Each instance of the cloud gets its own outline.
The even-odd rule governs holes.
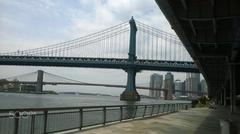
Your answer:
[[[19,42],[26,44],[21,49],[34,48],[68,40],[101,30],[128,20],[131,16],[135,16],[136,19],[148,24],[152,24],[162,29],[172,32],[170,27],[154,1],[144,0],[80,0],[76,1],[72,0],[68,1],[58,0],[59,1],[41,0],[37,1],[21,0],[11,0],[13,1],[2,0],[0,7],[0,30],[1,28],[0,39],[4,42],[8,42],[7,45],[0,43],[1,49],[0,51],[10,50],[15,51],[19,48]]]

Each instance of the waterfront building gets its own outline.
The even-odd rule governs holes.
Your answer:
[[[172,73],[168,72],[165,76],[164,84],[164,88],[168,90],[167,97],[167,99],[172,99],[172,94],[173,94],[172,90],[174,90],[174,77]]]
[[[155,73],[151,75],[150,80],[150,88],[154,88],[161,89],[162,88],[163,80],[163,76]],[[149,90],[149,96],[151,97],[160,98],[161,96],[161,92],[163,91],[158,90],[160,91],[156,90]]]
[[[183,90],[182,94],[183,96],[186,95],[186,81],[185,79],[182,83],[182,90]]]
[[[182,95],[183,95],[183,85],[182,87],[183,83],[182,85],[183,81],[182,83],[181,80],[177,79],[176,81],[175,79],[175,85],[174,83],[175,87],[176,92],[175,90],[175,95],[177,98]]]
[[[185,85],[186,91],[193,91],[197,92],[199,91],[200,79],[200,74],[198,73],[187,73],[186,77],[186,81]],[[198,96],[197,94],[189,93],[186,94],[190,97],[193,97],[194,98]]]

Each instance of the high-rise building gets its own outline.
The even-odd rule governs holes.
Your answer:
[[[200,74],[198,73],[187,73],[186,77],[186,81],[185,85],[186,91],[192,91],[197,92],[199,91],[200,79]],[[188,93],[186,94],[190,97],[197,97],[198,95],[199,94]]]
[[[150,80],[150,88],[162,89],[160,88],[162,88],[163,80],[163,76],[155,73],[151,75]],[[161,91],[159,90],[160,91],[156,90],[150,90],[149,92],[149,96],[152,97],[160,98],[161,96]]]
[[[200,85],[201,89],[201,92],[208,92],[208,89],[207,84],[205,79],[202,79],[200,83],[201,87]]]
[[[185,85],[186,81],[185,79],[183,83],[182,81],[182,91],[183,89],[182,95],[185,96],[186,94],[186,83]]]
[[[172,99],[172,90],[174,90],[174,75],[173,77],[172,73],[168,72],[165,76],[164,84],[164,88],[168,90],[167,97],[167,99]]]
[[[182,80],[177,79],[175,82],[175,88],[176,92],[175,90],[175,95],[177,98],[182,95],[183,95],[183,84],[181,83],[184,83],[180,81]]]

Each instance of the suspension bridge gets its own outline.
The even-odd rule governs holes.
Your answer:
[[[40,70],[33,72],[15,76],[7,77],[9,78],[0,79],[0,84],[18,84],[19,86],[19,91],[22,84],[30,85],[34,85],[36,86],[36,90],[37,92],[40,87],[40,90],[43,86],[44,85],[73,85],[90,86],[107,87],[122,88],[126,88],[126,85],[107,84],[97,83],[93,83],[85,82],[68,78],[54,74],[50,73]],[[167,99],[167,96],[169,89],[159,88],[150,88],[148,84],[148,86],[145,85],[150,83],[139,83],[137,84],[136,85],[136,89],[151,90],[163,91],[164,93],[164,99]],[[188,91],[178,90],[172,89],[172,92],[179,92],[183,94],[189,93],[193,94],[204,95],[208,94],[206,92]]]
[[[179,72],[190,72],[199,73],[199,70],[196,65],[192,60],[185,48],[177,36],[152,27],[138,21],[136,21],[132,18],[129,22],[125,22],[93,34],[82,37],[72,40],[48,46],[33,49],[23,50],[19,50],[15,52],[0,53],[0,65],[19,65],[42,66],[76,67],[101,68],[124,69],[128,74],[126,89],[121,95],[121,100],[141,100],[136,90],[135,77],[137,72],[144,70],[174,71]],[[41,92],[43,88],[39,87],[37,91]],[[39,77],[43,77],[40,74]]]

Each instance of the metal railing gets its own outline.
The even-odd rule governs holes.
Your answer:
[[[191,103],[185,103],[175,103],[163,104],[141,105],[122,105],[100,106],[88,106],[78,107],[56,108],[37,108],[15,109],[0,109],[0,134],[43,134],[63,131],[86,128],[91,126],[100,125],[105,125],[109,123],[139,118],[149,117],[161,114],[175,112],[179,110],[191,108]]]

